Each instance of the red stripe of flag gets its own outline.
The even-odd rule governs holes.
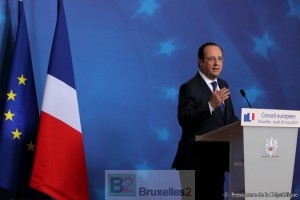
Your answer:
[[[39,164],[35,164],[33,170],[34,174],[31,179],[31,186],[55,198],[60,200],[64,199],[73,200],[77,199],[80,200],[88,199],[86,175],[86,167],[84,160],[84,151],[78,151],[78,149],[83,149],[82,137],[81,133],[54,117],[42,111],[40,119],[40,123],[38,139],[38,145],[36,149],[35,157]]]

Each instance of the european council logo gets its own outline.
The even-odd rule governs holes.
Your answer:
[[[244,122],[250,122],[254,120],[255,120],[255,113],[247,113],[245,114],[244,115]]]

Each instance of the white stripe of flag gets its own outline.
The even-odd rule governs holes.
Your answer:
[[[78,105],[77,94],[76,90],[57,78],[48,74],[46,81],[46,86],[43,100],[42,111],[43,111],[51,115],[64,122],[75,129],[81,133],[81,126]]]

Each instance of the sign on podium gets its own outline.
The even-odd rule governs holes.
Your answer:
[[[196,137],[196,141],[207,142],[211,141],[226,142],[230,142],[230,159],[229,192],[223,195],[231,199],[279,200],[287,200],[293,198],[295,199],[300,198],[300,195],[291,193],[292,187],[295,160],[298,130],[300,126],[300,111],[288,110],[262,109],[243,108],[241,114],[241,121],[231,124],[219,129],[203,135]]]

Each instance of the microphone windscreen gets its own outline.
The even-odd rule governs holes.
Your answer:
[[[246,95],[245,91],[243,90],[245,89],[241,89],[240,92],[243,97],[247,96]]]

